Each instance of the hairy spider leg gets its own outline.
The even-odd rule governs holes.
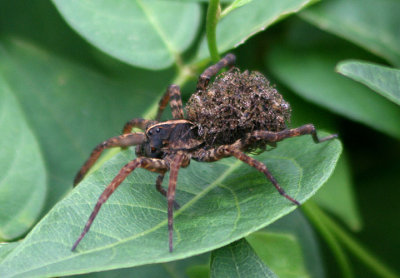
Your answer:
[[[116,189],[134,169],[138,168],[143,168],[150,171],[155,172],[164,173],[169,170],[168,163],[165,161],[160,159],[140,157],[126,164],[115,177],[112,181],[106,188],[100,196],[81,234],[74,244],[71,250],[74,251],[87,232],[88,232],[91,226],[101,207],[107,200]]]
[[[162,194],[163,196],[167,197],[167,191],[162,187],[162,183],[165,175],[165,173],[161,173],[157,178],[156,183],[156,190]],[[179,209],[180,208],[179,204],[175,201],[174,202],[174,207],[175,209]]]
[[[311,135],[315,143],[319,143],[327,141],[338,137],[338,134],[332,134],[327,136],[323,138],[318,138],[316,130],[313,124],[307,124],[296,128],[283,130],[278,132],[273,132],[261,130],[253,131],[248,138],[245,139],[243,143],[241,143],[245,146],[249,143],[245,141],[253,141],[251,140],[264,141],[269,143],[272,142],[277,142],[287,138],[295,137],[305,135]]]
[[[172,160],[172,162],[170,166],[170,177],[167,195],[168,207],[168,221],[169,243],[169,251],[172,252],[173,250],[173,207],[175,200],[176,182],[177,184],[178,173],[183,161],[184,157],[183,153],[178,152]]]
[[[300,203],[293,198],[288,195],[273,176],[265,165],[259,161],[247,155],[242,151],[240,149],[240,144],[238,144],[239,140],[231,145],[223,145],[216,148],[205,151],[201,151],[194,155],[193,158],[202,162],[213,162],[221,159],[227,157],[233,156],[242,161],[253,167],[264,174],[271,182],[281,195],[296,205],[300,205]]]
[[[265,165],[259,161],[255,159],[236,149],[232,149],[228,148],[228,150],[229,154],[244,162],[253,167],[264,174],[271,182],[280,194],[290,201],[296,205],[300,206],[300,203],[296,200],[287,194],[285,191],[279,184]]]
[[[236,59],[235,55],[230,53],[229,53],[220,60],[220,61],[204,70],[202,74],[200,76],[197,85],[197,89],[200,90],[206,90],[206,88],[212,76],[215,76],[222,68],[227,67],[232,67],[235,65]]]
[[[126,147],[141,144],[145,139],[144,133],[139,132],[137,133],[131,133],[113,137],[101,143],[95,147],[87,160],[76,175],[74,179],[74,186],[76,186],[83,178],[100,156],[102,152],[106,149],[116,147]]]
[[[140,118],[134,118],[126,123],[123,128],[123,134],[131,133],[132,129],[132,128],[136,127],[142,130],[144,130],[149,126],[157,123],[157,121],[152,120],[148,120]]]
[[[183,119],[184,117],[184,112],[183,112],[181,96],[180,87],[177,85],[171,84],[167,89],[165,93],[161,99],[159,103],[159,106],[156,118],[157,121],[159,121],[164,110],[169,102],[170,102],[171,112],[174,120],[175,119]]]
[[[315,143],[319,143],[339,137],[335,134],[333,134],[320,139],[317,135],[315,127],[311,123],[297,128],[289,129],[277,132],[273,132],[261,130],[254,131],[248,134],[244,139],[240,139],[230,145],[223,145],[213,149],[207,150],[200,150],[193,155],[192,158],[204,162],[211,162],[219,160],[225,157],[233,156],[262,172],[271,182],[281,195],[282,195],[296,205],[300,205],[300,203],[293,198],[286,194],[283,188],[279,184],[264,164],[250,157],[243,152],[256,141],[263,141],[267,143],[275,143],[284,139],[309,134],[311,135]]]

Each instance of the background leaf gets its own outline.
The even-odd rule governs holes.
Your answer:
[[[245,239],[240,240],[232,243],[222,248],[216,250],[212,252],[211,257],[210,277],[213,278],[232,277],[231,278],[248,276],[251,272],[251,277],[257,278],[272,277],[278,277],[266,266],[249,245]]]
[[[194,278],[198,278],[200,276],[192,276],[187,274],[193,267],[195,265],[204,265],[209,263],[209,254],[207,253],[202,255],[191,257],[187,259],[165,263],[155,264],[148,265],[130,268],[125,268],[108,271],[100,272],[95,272],[88,274],[80,275],[76,275],[72,277],[93,278],[113,278],[128,277],[151,278],[188,278],[186,277]],[[199,274],[199,270],[194,270],[193,268],[192,273]],[[209,271],[209,266],[207,265],[206,271],[210,272]],[[203,276],[202,277],[209,277],[209,275]]]
[[[342,155],[333,174],[326,184],[313,198],[316,203],[325,209],[334,214],[347,224],[352,230],[359,231],[362,227],[362,222],[360,213],[358,208],[354,191],[352,184],[348,159],[346,155]]]
[[[181,171],[178,181],[177,201],[183,206],[175,215],[175,244],[173,253],[168,252],[166,205],[165,198],[154,189],[156,175],[140,169],[130,176],[103,207],[89,233],[81,243],[76,252],[71,253],[70,248],[82,229],[100,193],[122,166],[133,157],[133,152],[128,150],[116,155],[86,179],[45,217],[16,249],[10,253],[0,266],[0,276],[5,277],[20,274],[27,276],[54,276],[102,270],[175,260],[201,253],[223,246],[267,225],[295,208],[290,202],[281,196],[266,180],[264,176],[248,166],[231,158],[213,164],[192,162],[191,166]],[[311,196],[329,177],[340,154],[341,146],[338,140],[315,145],[308,136],[282,141],[277,149],[258,155],[257,159],[264,162],[290,195],[302,202]]]
[[[369,0],[354,0],[350,1],[346,0],[328,0],[320,3],[306,10],[300,14],[302,18],[324,30],[328,31],[355,43],[371,52],[384,58],[395,65],[400,66],[400,38],[399,34],[400,20],[398,13],[400,9],[400,2],[396,0],[383,0],[379,1]]]
[[[241,7],[251,2],[253,0],[234,0],[236,1],[232,1],[232,3],[225,8],[223,10],[220,15],[221,17],[221,18],[225,16],[229,13],[236,9]]]
[[[263,231],[253,233],[247,237],[248,241],[260,257],[262,257],[264,262],[270,262],[275,266],[274,270],[279,278],[309,277],[306,271],[301,247],[295,237],[290,234],[280,233],[275,233]]]
[[[325,277],[322,260],[322,255],[320,252],[317,238],[310,224],[300,211],[302,210],[296,210],[263,229],[251,234],[246,238],[257,254],[271,269],[275,273],[281,278],[290,277]]]
[[[67,22],[83,37],[99,49],[112,56],[132,65],[152,69],[161,69],[171,66],[174,62],[177,54],[182,52],[189,47],[196,35],[200,22],[200,8],[198,4],[172,1],[139,0],[101,1],[85,1],[73,0],[69,1],[55,0],[53,2]]]
[[[264,30],[270,25],[292,13],[296,12],[308,5],[313,0],[292,0],[288,1],[272,0],[254,0],[249,3],[231,12],[218,23],[217,30],[217,37],[218,49],[220,53],[225,52],[242,44],[253,35]],[[196,60],[200,60],[209,56],[206,40],[204,37],[197,54]]]
[[[348,53],[348,48],[342,49],[340,44],[335,46],[333,45],[322,48],[309,46],[303,48],[297,47],[295,49],[288,45],[279,44],[275,46],[269,53],[266,61],[273,75],[299,95],[312,102],[322,106],[334,112],[358,122],[363,123],[371,127],[400,139],[400,126],[397,121],[400,117],[400,111],[396,105],[380,97],[370,90],[335,73],[334,70],[337,61],[347,57]]]
[[[367,86],[393,102],[400,105],[400,70],[387,67],[379,65],[361,61],[350,61],[352,60],[340,62],[335,69],[340,73],[346,76]]]
[[[49,193],[47,209],[53,205],[72,188],[72,181],[75,174],[94,146],[105,139],[120,133],[123,125],[126,121],[145,112],[149,106],[158,101],[158,95],[166,86],[170,77],[169,72],[157,72],[157,84],[151,82],[153,78],[153,72],[130,69],[126,77],[113,76],[110,72],[100,73],[58,57],[29,43],[15,39],[0,41],[0,71],[16,96],[25,114],[29,116],[28,120],[43,152],[47,170],[50,174],[49,179]]]
[[[8,241],[21,236],[29,230],[36,221],[44,205],[46,194],[46,172],[44,163],[39,145],[28,124],[19,106],[17,101],[9,87],[0,74],[0,169],[0,241],[4,240]]]

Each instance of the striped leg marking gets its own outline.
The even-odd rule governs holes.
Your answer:
[[[164,110],[169,102],[170,102],[171,111],[172,113],[173,119],[183,119],[184,115],[182,105],[181,94],[179,86],[175,85],[170,85],[164,95],[161,99],[159,103],[159,106],[156,118],[157,121],[159,121]]]
[[[215,76],[222,68],[226,67],[230,67],[234,66],[236,59],[235,55],[230,53],[231,54],[228,54],[224,57],[217,63],[207,68],[200,76],[197,85],[197,89],[200,90],[206,90],[206,88],[212,76]]]
[[[141,118],[134,118],[126,123],[123,128],[123,134],[131,133],[132,129],[133,128],[135,127],[141,129],[141,130],[145,130],[147,126],[157,123],[157,121],[143,119]]]
[[[168,209],[168,221],[169,243],[169,251],[172,252],[173,250],[173,208],[175,197],[176,185],[178,176],[179,168],[180,168],[183,161],[184,155],[179,153],[173,158],[170,169],[170,177],[168,189],[167,193]]]
[[[317,135],[314,125],[310,124],[307,124],[300,127],[291,129],[287,129],[282,131],[276,132],[262,131],[264,130],[255,131],[251,134],[250,138],[256,140],[262,140],[268,142],[277,142],[287,138],[295,137],[309,134],[312,136],[314,143],[319,143],[333,139],[338,137],[338,134],[333,134],[320,139]]]

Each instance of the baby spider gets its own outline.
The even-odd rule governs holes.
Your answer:
[[[209,67],[200,75],[197,85],[197,91],[191,96],[186,107],[187,118],[184,118],[180,90],[177,85],[170,85],[160,101],[156,120],[149,120],[138,118],[133,119],[125,124],[122,135],[110,138],[96,146],[89,157],[75,177],[74,185],[78,184],[93,165],[105,149],[117,147],[126,147],[136,145],[136,158],[125,165],[101,194],[81,234],[72,247],[72,252],[89,230],[101,206],[132,171],[139,167],[159,174],[156,183],[156,189],[167,198],[168,212],[169,252],[173,251],[173,209],[179,207],[175,202],[175,192],[179,168],[186,168],[192,159],[202,162],[214,162],[226,157],[233,156],[263,173],[281,195],[296,205],[301,204],[286,193],[264,164],[249,156],[245,153],[257,149],[265,150],[268,145],[275,146],[276,142],[288,138],[307,134],[311,135],[315,143],[326,141],[337,137],[336,133],[319,140],[313,125],[309,124],[297,128],[289,129],[285,125],[290,119],[290,106],[262,74],[257,72],[240,71],[233,67],[236,57],[232,54],[228,54],[216,64]],[[171,107],[173,120],[160,122],[161,114],[169,102]],[[168,191],[162,188],[162,182],[166,171],[170,171]],[[213,83],[209,84],[210,78],[216,75],[224,67],[231,68],[226,72],[218,75]],[[142,129],[143,132],[131,132],[134,127]]]

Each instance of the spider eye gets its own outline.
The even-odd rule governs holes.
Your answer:
[[[148,131],[148,135],[152,136],[150,135],[152,135],[152,131]]]
[[[156,132],[159,133],[160,132],[160,128],[156,128]]]

